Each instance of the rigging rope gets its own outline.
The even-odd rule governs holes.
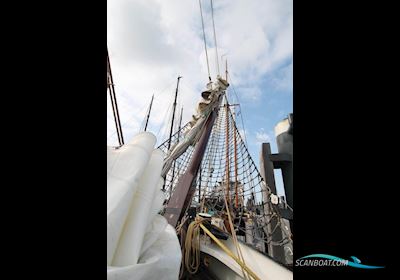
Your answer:
[[[210,0],[211,4],[212,21],[213,27],[214,40],[215,44],[216,57],[216,61],[217,71],[218,75],[220,75],[219,65],[218,54],[217,41],[215,27],[214,19],[213,4],[213,0]]]
[[[231,215],[231,210],[228,203],[226,196],[224,193],[225,206],[228,218],[229,225],[231,230],[232,239],[236,249],[239,258],[243,263],[245,266],[245,262],[240,246],[239,246],[235,230],[232,220]],[[242,272],[244,276],[245,279],[248,279],[248,275],[246,274],[244,269],[243,266],[241,266]],[[228,183],[229,184],[230,184],[229,180]]]
[[[134,112],[134,113],[130,119],[125,122],[121,125],[121,128],[126,128],[126,125],[132,121],[132,120],[136,119],[137,115],[141,115],[143,112],[145,108],[146,110],[146,105],[144,105],[140,110],[139,112]],[[110,138],[117,134],[117,131],[114,131],[114,132],[110,134],[107,138],[107,140],[108,140],[112,139]],[[123,96],[122,93],[121,96]]]
[[[203,15],[202,13],[201,0],[199,0],[200,13],[201,17],[202,26],[203,36],[204,45],[206,57],[207,66],[208,74],[209,81],[211,82],[211,78],[209,65],[209,61],[207,49],[205,33],[204,24]]]
[[[227,110],[220,110],[213,126],[203,159],[200,167],[202,171],[193,183],[197,193],[201,188],[201,199],[199,206],[197,196],[193,196],[192,207],[203,208],[202,212],[208,213],[217,217],[225,216],[225,209],[233,209],[231,221],[238,240],[240,236],[245,237],[246,227],[242,227],[243,213],[249,213],[255,222],[249,229],[254,238],[247,243],[266,254],[265,245],[282,246],[288,243],[292,244],[291,232],[284,229],[284,224],[280,222],[282,218],[277,205],[273,205],[268,195],[272,191],[263,179],[255,163],[250,154],[244,139],[245,135],[240,134],[231,109]],[[190,145],[185,152],[175,159],[176,163],[179,167],[173,178],[171,172],[167,173],[166,178],[167,201],[173,192],[179,180],[179,176],[186,172],[193,155],[194,147]],[[235,178],[238,186],[239,207],[225,206],[226,191],[227,174],[226,170],[227,158],[228,151],[229,165],[237,167],[237,175],[234,174],[234,169],[230,169],[229,178]],[[175,133],[171,143],[176,143],[184,139],[184,133]],[[278,240],[270,233],[274,231],[283,230],[283,238]],[[167,153],[168,139],[157,148]],[[233,162],[235,150],[234,135],[236,135],[237,157],[237,163]],[[271,231],[265,231],[268,225],[271,225]],[[232,199],[233,193],[227,196]],[[184,126],[181,131],[186,131]],[[266,211],[268,206],[271,211]],[[226,119],[228,114],[228,124]]]
[[[242,109],[241,107],[239,98],[234,87],[232,79],[229,73],[228,72],[228,76],[231,82],[230,83],[231,87],[232,86],[233,91],[235,95],[240,108],[240,116],[243,129],[244,134],[244,138],[246,146],[248,146],[246,134],[246,132],[243,119],[242,114],[243,114]]]
[[[246,280],[246,273],[254,279],[259,280],[260,278],[239,258],[210,232],[203,224],[203,218],[197,216],[193,222],[189,225],[186,233],[184,246],[183,251],[183,263],[187,270],[191,274],[195,274],[198,270],[200,266],[200,227],[204,232],[204,233],[211,237],[216,244],[226,253],[238,263],[244,273]],[[182,232],[180,227],[178,231]]]
[[[161,122],[157,133],[156,136],[158,139],[162,128],[164,128],[165,131],[163,132],[162,136],[164,136],[166,132],[168,122],[166,123]],[[171,117],[170,112],[172,105],[171,103],[170,103],[162,119],[164,120],[168,117],[169,118]]]
[[[256,280],[260,280],[260,278],[244,263],[234,255],[232,251],[231,251],[219,240],[201,223],[199,225],[204,232],[212,238],[214,242],[232,258],[252,277]]]
[[[132,117],[121,125],[121,128],[126,128],[126,125],[135,119],[138,115],[142,115],[142,114],[145,108],[146,110],[146,105],[145,105],[137,112],[133,112]],[[167,89],[169,89],[171,85],[175,83],[175,81],[173,81],[161,91],[154,96],[154,103],[158,103],[158,99],[156,99],[164,94],[162,93],[165,93]],[[112,132],[107,138],[107,140],[112,139],[110,138],[117,134],[117,131]],[[144,128],[144,123],[146,118],[146,114],[140,126],[140,132],[142,129],[143,126]],[[121,95],[122,96],[124,96],[122,90]],[[131,108],[127,108],[130,110],[131,110]]]

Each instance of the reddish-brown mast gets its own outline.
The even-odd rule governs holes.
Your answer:
[[[226,144],[226,199],[228,203],[229,206],[230,204],[230,180],[229,157],[229,109],[228,105],[229,106],[227,98],[225,98],[226,100],[225,108],[226,120],[226,135],[225,140]]]
[[[235,128],[233,133],[234,135],[234,156],[235,174],[235,205],[237,209],[238,207],[238,186],[237,179],[238,175],[237,164],[237,143],[236,134],[236,130]]]
[[[196,145],[189,165],[185,173],[180,177],[177,185],[171,197],[165,210],[164,216],[167,220],[169,224],[176,228],[178,222],[182,217],[190,203],[196,188],[193,182],[196,177],[199,168],[202,161],[213,125],[217,115],[219,106],[215,106],[217,107],[209,115],[204,128],[200,137]]]
[[[225,94],[226,105],[225,103],[226,124],[226,185],[226,199],[228,203],[229,206],[230,204],[230,171],[229,167],[230,163],[229,156],[229,105],[227,97],[227,91]],[[226,77],[226,81],[228,81],[227,61],[226,59],[226,72],[225,70]]]

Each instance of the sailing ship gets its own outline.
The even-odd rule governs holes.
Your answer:
[[[213,81],[209,74],[209,81],[200,95],[201,100],[197,105],[196,112],[188,123],[182,125],[182,110],[178,128],[173,129],[180,76],[177,80],[169,138],[156,147],[157,138],[146,129],[150,117],[153,97],[147,113],[145,129],[128,142],[124,142],[109,58],[107,58],[108,90],[110,94],[119,143],[118,147],[107,147],[107,269],[108,279],[292,279],[292,219],[293,215],[292,192],[292,150],[293,114],[276,125],[276,132],[279,154],[271,154],[269,145],[263,145],[260,171],[248,151],[246,140],[236,125],[235,105],[229,102],[227,94],[230,86],[227,65],[224,77],[217,75]],[[284,176],[286,200],[277,196],[273,175],[274,168],[281,168]]]

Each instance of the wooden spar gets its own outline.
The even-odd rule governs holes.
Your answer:
[[[226,180],[227,184],[226,191],[226,198],[229,206],[230,204],[230,182],[229,155],[229,105],[227,95],[227,91],[225,95],[226,104],[225,108],[226,118]],[[226,67],[225,71],[226,77],[226,82],[227,80],[228,75],[227,66],[227,59],[226,62]]]
[[[202,173],[202,169],[200,166],[199,171],[199,181],[198,196],[198,202],[201,203],[201,189]]]
[[[238,207],[238,187],[237,180],[238,176],[237,163],[237,145],[236,132],[236,128],[234,125],[234,133],[233,131],[234,137],[234,165],[235,177],[235,205],[237,209]]]
[[[216,106],[216,108],[211,112],[206,121],[204,128],[193,153],[191,160],[187,169],[185,173],[180,177],[177,185],[168,202],[165,212],[164,216],[167,220],[169,224],[175,228],[178,222],[182,217],[190,203],[194,194],[196,187],[193,183],[198,171],[204,155],[211,131],[217,115],[220,106]]]
[[[226,69],[225,72],[226,76],[226,80],[225,78],[226,82],[228,82],[228,69],[227,71],[228,67],[227,58],[226,60],[226,66],[225,64]]]
[[[175,97],[173,105],[173,111],[171,124],[169,138],[168,144],[167,148],[169,152],[170,150],[171,144],[173,131],[175,115],[176,108],[177,102],[177,98],[178,92],[179,82],[182,77],[180,76],[178,76],[177,80],[177,84],[176,88]],[[165,188],[165,180],[162,189],[164,192]],[[172,188],[172,185],[171,186]]]
[[[175,174],[175,170],[176,160],[174,160],[173,164],[172,171],[171,186],[169,191],[170,195],[171,198],[172,190],[172,185],[174,181]],[[181,110],[180,119],[179,123],[177,139],[177,143],[179,143],[180,135],[181,126],[182,122],[183,108],[182,106]]]
[[[154,95],[152,95],[151,104],[150,102],[149,110],[147,116],[146,122],[144,130],[145,132],[147,129],[148,123],[151,111],[154,97]]]
[[[176,88],[175,97],[173,105],[173,112],[171,124],[169,139],[168,146],[168,150],[170,149],[172,136],[174,123],[175,113],[177,102],[177,98],[178,92],[179,82],[182,77],[180,76],[178,76],[177,80],[177,84]]]
[[[226,199],[228,203],[229,206],[230,204],[230,181],[229,156],[229,107],[228,100],[225,95],[226,104],[225,108],[226,120],[226,185],[227,183],[226,190]],[[229,211],[228,208],[227,211]]]
[[[120,120],[116,97],[115,93],[115,89],[112,75],[110,61],[108,52],[108,48],[107,51],[107,64],[108,82],[107,80],[108,85],[107,85],[109,90],[114,117],[116,128],[119,144],[121,147],[124,143],[124,142]]]
[[[235,180],[235,207],[238,208],[238,188],[237,179],[238,175],[237,164],[237,145],[236,126],[234,126],[233,131],[234,129],[233,135],[234,133],[234,162]],[[226,58],[225,72],[226,78],[227,83],[228,81],[228,65],[227,60]],[[232,104],[228,106],[235,106],[239,104],[237,104]],[[234,115],[236,116],[235,112],[234,110]],[[235,122],[235,119],[234,120]]]

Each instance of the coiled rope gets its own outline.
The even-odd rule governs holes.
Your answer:
[[[187,270],[190,274],[194,274],[198,271],[200,264],[200,226],[203,220],[201,217],[196,217],[195,220],[189,226],[186,233],[184,259],[184,263]]]
[[[236,261],[243,270],[255,280],[260,280],[260,278],[240,259],[228,248],[206,228],[202,223],[204,219],[198,216],[195,219],[188,227],[186,234],[184,249],[183,260],[185,266],[187,270],[191,274],[195,274],[198,270],[200,266],[200,227],[224,252]]]

